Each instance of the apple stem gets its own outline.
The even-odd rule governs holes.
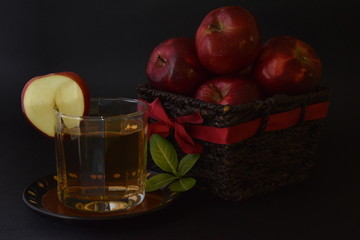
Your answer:
[[[161,55],[157,55],[157,59],[163,63],[164,65],[166,62],[166,61]]]
[[[222,29],[220,25],[218,24],[214,25],[216,24],[210,24],[209,26],[209,30],[213,32],[215,31],[220,32],[222,31]]]

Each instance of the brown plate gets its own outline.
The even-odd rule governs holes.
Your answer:
[[[167,189],[163,189],[155,192],[146,193],[145,198],[141,204],[125,211],[112,212],[108,213],[99,213],[85,212],[73,209],[67,207],[58,200],[56,188],[57,183],[55,173],[37,180],[30,184],[23,192],[23,200],[28,207],[37,212],[52,217],[59,218],[65,220],[82,220],[89,221],[96,220],[104,220],[119,219],[133,217],[157,211],[171,204],[181,194],[174,192],[172,192]],[[151,176],[157,173],[151,172]]]

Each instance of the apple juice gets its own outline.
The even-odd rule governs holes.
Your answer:
[[[56,149],[57,153],[58,183],[58,197],[65,205],[82,210],[103,212],[126,209],[141,202],[144,197],[146,173],[146,140],[145,131],[142,121],[130,122],[120,129],[115,132],[113,127],[107,127],[102,131],[87,125],[86,131],[84,131],[84,126],[68,129],[64,129],[56,135],[57,139]]]

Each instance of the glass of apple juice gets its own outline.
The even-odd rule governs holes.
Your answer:
[[[141,203],[145,195],[147,139],[147,122],[146,105],[137,99],[117,98],[97,98],[91,100],[89,116],[75,116],[67,115],[55,110],[57,120],[55,134],[55,140],[58,184],[57,191],[59,199],[66,206],[84,211],[99,212],[106,212],[126,210]]]

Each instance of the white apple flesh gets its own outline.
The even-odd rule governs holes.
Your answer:
[[[33,78],[27,82],[23,89],[21,99],[23,113],[31,124],[41,132],[50,137],[54,137],[55,133],[55,125],[56,121],[54,109],[56,109],[60,112],[69,115],[81,116],[88,114],[90,99],[88,88],[84,80],[77,74],[70,72],[62,72],[60,73],[54,73]]]

